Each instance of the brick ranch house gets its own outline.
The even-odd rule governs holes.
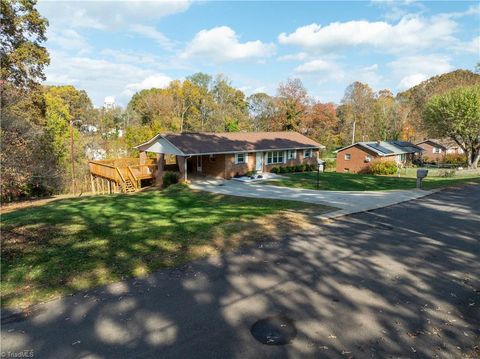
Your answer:
[[[337,155],[336,160],[336,172],[362,173],[367,172],[369,165],[373,160],[380,161],[390,161],[394,162],[398,165],[404,165],[412,161],[414,157],[421,154],[423,149],[409,142],[399,141],[372,141],[370,142],[358,142],[340,149],[336,151]]]
[[[439,161],[443,160],[446,154],[464,154],[463,150],[455,141],[448,139],[426,139],[416,144],[416,146],[423,148],[422,157],[425,159],[435,161]]]
[[[157,170],[155,174],[156,182],[160,184],[165,170],[179,171],[181,180],[187,180],[189,176],[200,177],[213,177],[229,179],[235,176],[244,175],[250,172],[269,172],[274,166],[290,166],[304,164],[316,164],[319,157],[319,152],[324,146],[296,132],[238,132],[234,133],[172,133],[160,134],[148,141],[135,147],[140,151],[140,162],[147,157],[146,153],[157,153]],[[170,164],[165,164],[168,156]]]

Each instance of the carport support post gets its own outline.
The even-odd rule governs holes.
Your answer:
[[[180,179],[179,177],[180,182],[186,182],[187,180],[187,158],[183,156],[177,156],[177,161],[180,174]]]
[[[155,183],[157,187],[161,188],[163,184],[164,164],[164,154],[162,153],[158,154],[157,155],[157,169],[155,177]]]
[[[145,165],[146,163],[147,155],[145,151],[141,151],[139,155],[139,164],[141,165]]]

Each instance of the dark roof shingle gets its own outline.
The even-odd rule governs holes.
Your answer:
[[[185,154],[200,154],[236,152],[241,152],[269,150],[301,149],[304,148],[324,148],[324,146],[309,138],[296,132],[234,132],[230,133],[183,133],[177,134],[171,133],[161,135]]]

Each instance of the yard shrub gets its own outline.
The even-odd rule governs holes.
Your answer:
[[[317,166],[314,164],[308,164],[306,165],[305,166],[305,171],[315,171],[317,170]]]
[[[324,167],[325,165],[325,170],[335,170],[336,168],[336,159],[330,158],[326,158],[328,159],[324,159],[325,162]]]
[[[299,165],[295,166],[295,171],[298,172],[304,172],[305,170],[305,166],[303,165]]]
[[[179,182],[179,177],[178,173],[169,171],[168,171],[164,173],[163,178],[163,187],[166,188],[170,186]]]
[[[374,161],[370,164],[369,169],[369,173],[376,175],[392,175],[396,173],[397,173],[398,168],[394,162]]]
[[[439,177],[443,177],[448,178],[455,177],[456,173],[457,172],[453,169],[451,170],[445,170],[439,171],[438,175]]]
[[[284,166],[280,166],[282,167],[279,167],[279,173],[287,173],[287,171],[285,167]]]
[[[295,166],[288,166],[287,165],[286,170],[288,173],[292,173],[295,172]]]
[[[272,167],[270,171],[271,173],[278,174],[279,172],[279,168],[275,166],[276,167]]]
[[[459,154],[446,154],[444,158],[443,163],[448,164],[456,165],[461,166],[465,166],[466,164],[466,160],[465,155]]]

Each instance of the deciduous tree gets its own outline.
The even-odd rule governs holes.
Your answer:
[[[0,20],[1,66],[0,73],[1,80],[11,83],[20,88],[30,88],[46,78],[43,71],[45,66],[49,64],[49,56],[46,48],[41,45],[46,41],[46,30],[49,22],[43,17],[39,13],[35,8],[36,0],[24,0],[20,1],[12,0],[1,0]]]
[[[460,87],[449,91],[441,95],[435,95],[427,103],[423,112],[423,119],[426,129],[431,136],[438,137],[448,137],[455,141],[464,151],[467,157],[468,166],[472,168],[477,168],[480,157],[480,85],[466,87]]]

